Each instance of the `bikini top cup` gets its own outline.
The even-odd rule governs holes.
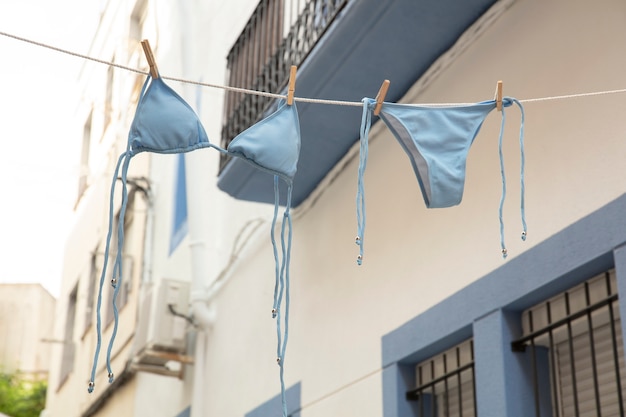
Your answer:
[[[291,181],[296,174],[301,144],[299,121],[297,110],[295,104],[291,105],[282,102],[275,112],[244,131],[235,137],[228,146],[228,153],[242,158],[253,165],[274,175],[278,175],[287,181]]]
[[[130,128],[129,137],[130,150],[132,155],[146,151],[166,154],[187,152],[206,147],[212,147],[222,152],[222,149],[210,143],[204,128],[195,112],[187,102],[183,99],[160,78],[153,79],[149,75],[142,89],[136,113]]]

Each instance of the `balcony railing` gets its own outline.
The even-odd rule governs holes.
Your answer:
[[[229,85],[237,87],[275,93],[280,92],[287,84],[290,66],[301,64],[341,10],[350,0],[261,0],[228,55],[227,64]],[[232,139],[238,134],[261,119],[273,100],[272,98],[227,91],[225,102],[225,110],[221,141],[222,148],[226,148]],[[220,164],[220,172],[228,161],[228,157],[223,155]]]

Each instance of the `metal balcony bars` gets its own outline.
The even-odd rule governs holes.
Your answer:
[[[291,65],[299,66],[305,59],[340,11],[350,0],[311,0],[304,2],[296,0],[261,0],[227,56],[228,85],[265,92],[278,93],[287,85]],[[221,145],[224,150],[235,136],[261,119],[272,103],[272,98],[228,91],[225,100]],[[223,154],[220,161],[220,173],[230,158]]]

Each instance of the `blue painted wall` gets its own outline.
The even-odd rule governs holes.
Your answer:
[[[439,56],[451,47],[470,25],[474,23],[496,1],[492,0],[447,0],[427,1],[405,0],[354,0],[349,2],[298,69],[296,97],[318,97],[359,102],[364,96],[374,97],[384,79],[391,79],[386,101],[397,101],[417,81]],[[357,107],[320,105],[308,103],[298,103],[302,144],[297,174],[294,179],[293,206],[301,204],[358,139],[361,109]],[[237,199],[273,203],[274,199],[272,176],[256,169],[242,160],[233,158],[219,177],[218,187]]]
[[[511,352],[510,342],[521,336],[520,312],[530,307],[615,266],[619,293],[626,293],[626,198],[625,194],[468,286],[383,337],[382,341],[383,387],[384,417],[407,417],[416,415],[405,397],[405,392],[414,387],[414,365],[473,336],[475,349],[476,392],[478,413],[481,417],[522,416],[534,415],[531,387],[525,355]],[[626,316],[626,303],[620,303],[620,314]],[[626,336],[625,321],[622,321],[622,332]]]
[[[282,415],[282,402],[281,395],[279,394],[244,415],[247,417],[257,417],[278,416]],[[301,408],[301,381],[286,389],[287,411],[289,416],[294,417],[299,417]]]
[[[187,407],[187,408],[179,413],[176,417],[190,417],[191,413],[191,407]]]

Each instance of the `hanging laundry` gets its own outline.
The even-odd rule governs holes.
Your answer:
[[[444,107],[433,107],[390,103],[384,102],[380,111],[380,117],[400,144],[409,158],[418,181],[427,208],[444,208],[460,204],[463,195],[467,160],[469,150],[487,116],[496,106],[496,99],[475,104]],[[499,152],[502,182],[502,195],[499,209],[502,256],[506,258],[507,250],[504,241],[504,225],[502,217],[503,206],[506,194],[506,184],[502,146],[503,132],[505,121],[505,108],[516,104],[521,112],[520,142],[521,160],[521,217],[523,230],[521,237],[525,241],[527,233],[524,202],[524,110],[522,104],[514,98],[506,97],[502,99],[502,118],[499,139]],[[371,112],[376,104],[375,100],[364,97],[360,140],[361,142],[357,197],[357,218],[358,226],[357,243],[360,247],[360,252],[357,262],[361,265],[363,254],[363,237],[365,225],[365,208],[363,182],[363,176],[367,160],[367,150],[368,134],[371,123]]]
[[[296,173],[300,153],[301,141],[299,118],[294,101],[297,66],[291,66],[287,97],[286,101],[280,101],[275,112],[239,134],[229,144],[227,153],[241,158],[259,169],[274,175],[274,211],[270,234],[275,262],[275,281],[272,317],[276,319],[277,339],[277,361],[279,368],[281,390],[282,416],[287,417],[286,390],[284,380],[284,368],[289,326],[290,286],[290,263],[292,240],[292,220],[290,212],[293,187],[293,179]],[[288,189],[280,236],[281,256],[279,257],[275,234],[280,199],[279,182],[281,178],[286,182]],[[281,315],[284,300],[284,316]]]
[[[112,180],[109,210],[109,224],[105,249],[105,263],[101,274],[97,303],[97,340],[88,391],[93,393],[98,359],[102,343],[101,314],[102,293],[106,275],[113,229],[113,197],[121,168],[122,197],[117,234],[117,247],[111,283],[114,289],[112,306],[114,314],[114,325],[107,351],[106,364],[110,383],[114,381],[114,374],[111,368],[111,354],[118,327],[117,295],[122,282],[122,256],[124,240],[124,218],[128,201],[127,184],[127,175],[131,158],[142,152],[151,152],[165,154],[184,153],[203,148],[213,148],[223,153],[240,158],[262,170],[274,174],[275,204],[271,233],[275,262],[275,287],[272,314],[277,320],[277,353],[283,402],[283,413],[286,417],[285,387],[283,375],[288,333],[289,293],[289,270],[292,236],[292,222],[290,213],[293,178],[296,173],[301,141],[298,116],[296,106],[280,103],[277,111],[238,135],[225,150],[211,143],[196,113],[186,102],[159,77],[148,76],[141,91],[140,98],[130,130],[126,149],[118,159]],[[281,177],[288,185],[287,201],[281,228],[281,256],[279,257],[275,234],[280,199],[278,183]],[[281,321],[283,304],[285,317]]]
[[[293,178],[296,173],[301,141],[298,115],[294,101],[296,66],[292,66],[286,106],[282,101],[277,111],[241,133],[232,140],[227,151],[209,142],[206,132],[194,110],[176,92],[166,85],[160,76],[148,40],[143,40],[142,45],[150,67],[149,75],[144,83],[129,134],[126,149],[120,156],[115,167],[111,188],[109,208],[109,223],[105,247],[104,264],[100,279],[97,301],[97,341],[88,389],[91,394],[95,388],[95,377],[98,359],[102,343],[101,314],[102,294],[107,270],[112,232],[115,188],[121,167],[122,201],[119,213],[117,251],[113,268],[111,284],[114,289],[112,304],[114,315],[114,326],[107,350],[106,361],[109,383],[113,382],[114,374],[111,368],[111,354],[117,331],[119,319],[117,304],[117,297],[123,279],[122,272],[124,233],[124,219],[128,201],[127,176],[130,161],[132,157],[142,152],[151,152],[165,154],[184,153],[203,148],[213,148],[222,153],[240,158],[258,168],[274,174],[275,205],[271,233],[271,239],[275,261],[275,286],[272,316],[277,319],[277,361],[280,367],[280,378],[283,416],[287,417],[286,395],[284,381],[284,364],[288,336],[289,296],[289,270],[292,236],[292,222],[290,213]],[[278,254],[275,232],[279,206],[279,181],[281,177],[288,185],[287,201],[281,228],[281,260]],[[281,310],[284,298],[284,330],[281,329]]]
[[[114,315],[114,325],[107,351],[107,369],[110,383],[115,378],[111,368],[111,352],[117,332],[118,322],[117,296],[123,279],[122,272],[122,256],[124,240],[124,219],[128,200],[127,185],[127,175],[131,158],[142,152],[151,152],[165,154],[182,153],[204,148],[213,148],[226,154],[226,151],[210,143],[206,133],[197,115],[187,103],[159,77],[154,79],[149,74],[142,88],[140,98],[130,130],[126,150],[120,155],[115,168],[111,187],[109,211],[109,222],[104,255],[105,260],[100,278],[97,302],[97,341],[88,391],[93,392],[95,385],[95,376],[99,354],[102,342],[101,318],[100,314],[104,281],[106,276],[112,235],[113,215],[114,210],[113,201],[118,176],[121,167],[122,197],[117,234],[118,242],[111,282],[114,289],[112,306]]]
[[[290,277],[289,273],[292,241],[292,220],[290,212],[293,186],[293,178],[296,173],[300,151],[301,141],[299,119],[295,103],[291,105],[281,102],[277,111],[241,133],[232,140],[228,147],[229,154],[239,157],[260,169],[274,175],[274,193],[275,197],[273,218],[271,226],[271,239],[275,261],[275,277],[274,300],[272,311],[272,317],[276,319],[277,335],[277,362],[280,368],[280,374],[281,394],[283,417],[287,417],[286,393],[284,379],[284,367],[289,325],[290,287]],[[286,205],[281,226],[280,240],[281,250],[281,256],[279,256],[275,235],[275,231],[279,208],[279,182],[281,178],[286,182],[288,187]],[[284,329],[281,327],[281,316],[284,325]],[[284,302],[284,316],[281,315]]]

